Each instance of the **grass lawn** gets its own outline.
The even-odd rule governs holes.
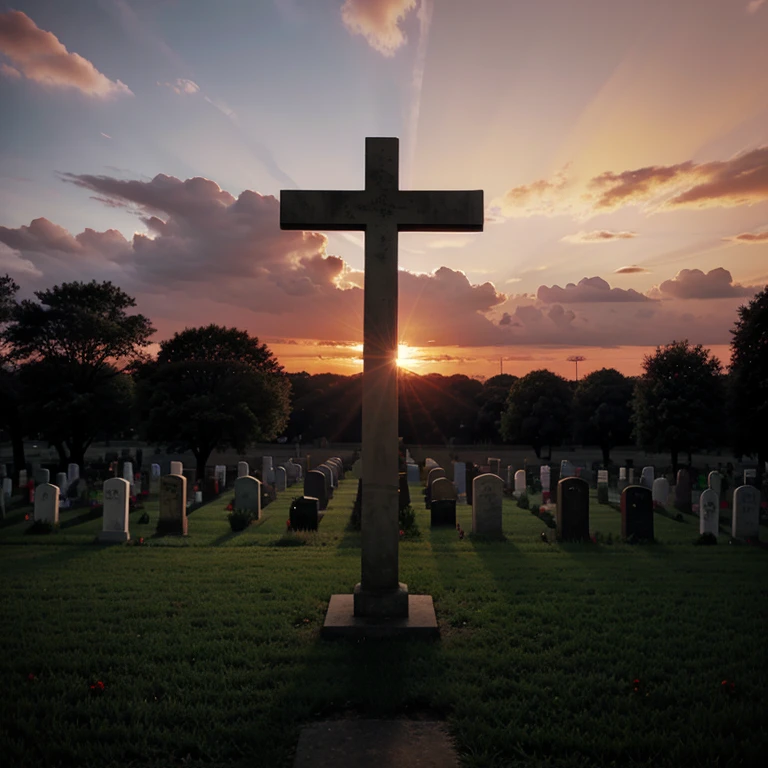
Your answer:
[[[548,529],[540,519],[505,499],[503,543],[462,539],[453,530],[430,530],[418,487],[411,488],[422,537],[401,543],[401,578],[412,592],[433,595],[442,636],[438,642],[388,641],[355,643],[320,640],[319,633],[330,594],[351,591],[360,574],[359,535],[345,530],[357,483],[348,479],[337,492],[317,534],[284,534],[292,488],[264,511],[263,520],[238,535],[230,532],[224,508],[231,494],[192,513],[188,539],[152,538],[158,507],[149,503],[150,525],[137,525],[141,512],[131,513],[131,537],[145,537],[145,545],[100,546],[93,543],[102,521],[65,510],[60,531],[46,536],[24,536],[24,521],[0,527],[0,676],[2,683],[0,754],[10,766],[289,766],[302,723],[335,716],[445,718],[466,766],[744,766],[761,764],[768,747],[766,662],[768,550],[730,544],[724,533],[715,547],[694,546],[699,521],[655,515],[657,544],[634,547],[620,543],[620,513],[592,499],[590,530],[600,532],[595,544],[546,544],[539,535]],[[471,530],[471,509],[459,507],[459,522]],[[90,692],[96,680],[105,684],[102,693]]]

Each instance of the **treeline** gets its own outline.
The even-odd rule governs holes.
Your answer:
[[[285,373],[266,345],[244,331],[212,325],[188,328],[161,342],[156,355],[147,352],[154,329],[149,318],[128,312],[136,302],[111,282],[66,283],[35,294],[36,300],[16,301],[17,285],[8,276],[0,277],[0,427],[13,445],[16,469],[24,467],[23,439],[43,439],[57,450],[62,465],[84,462],[85,451],[94,440],[139,438],[173,451],[192,451],[201,477],[212,450],[245,450],[251,442],[277,440],[307,442],[324,438],[332,442],[360,442],[361,433],[362,375]],[[531,445],[539,456],[544,449],[570,443],[600,446],[607,464],[614,446],[634,444],[653,452],[670,452],[674,468],[686,453],[724,446],[757,458],[760,471],[768,457],[768,287],[740,310],[733,334],[730,371],[700,345],[676,340],[643,359],[643,375],[631,379],[612,369],[597,370],[575,383],[542,369],[519,378],[504,373],[482,382],[465,375],[415,374],[399,371],[399,433],[407,444],[451,444],[503,443]]]

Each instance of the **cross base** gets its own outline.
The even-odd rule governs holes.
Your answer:
[[[406,584],[399,583],[397,588],[385,590],[376,590],[364,589],[360,582],[355,586],[353,596],[354,616],[364,618],[408,618],[408,590]]]
[[[426,639],[435,639],[440,636],[432,597],[428,595],[407,595],[408,607],[407,615],[396,617],[374,616],[357,616],[354,610],[354,596],[350,594],[337,594],[331,596],[321,636],[328,639],[347,638],[356,640],[365,639],[404,637],[410,637]]]

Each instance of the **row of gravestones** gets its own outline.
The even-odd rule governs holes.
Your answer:
[[[470,502],[472,506],[472,532],[476,534],[491,535],[502,535],[502,509],[504,490],[504,482],[497,473],[488,472],[474,475],[471,480]],[[424,492],[426,505],[430,510],[430,527],[456,526],[456,506],[459,496],[460,484],[447,478],[444,469],[428,458],[430,463]],[[463,472],[456,472],[456,465],[463,462],[454,462],[454,477],[466,481],[466,465]]]

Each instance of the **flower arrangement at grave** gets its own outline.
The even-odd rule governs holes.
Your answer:
[[[398,511],[400,539],[411,538],[416,538],[420,537],[421,533],[416,521],[415,510],[409,505]]]

